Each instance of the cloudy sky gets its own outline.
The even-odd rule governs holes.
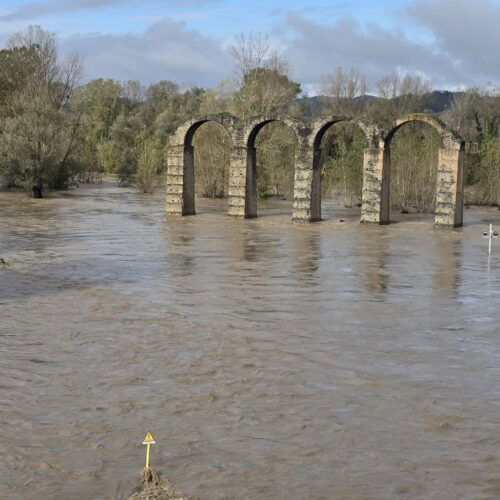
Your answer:
[[[31,24],[37,24],[58,34],[61,52],[78,52],[83,56],[87,78],[108,77],[122,80],[137,79],[145,83],[165,79],[204,86],[211,86],[233,75],[233,62],[227,50],[235,35],[249,31],[268,33],[273,43],[279,46],[291,64],[293,77],[308,89],[313,89],[321,75],[338,66],[356,66],[365,74],[372,88],[379,77],[394,71],[419,73],[433,81],[437,88],[457,88],[476,85],[500,85],[500,0],[245,0],[18,0],[0,0],[0,47],[4,44],[9,35]]]

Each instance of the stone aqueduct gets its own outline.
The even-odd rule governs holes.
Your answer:
[[[281,116],[257,117],[246,120],[240,120],[228,114],[216,114],[196,117],[179,127],[171,139],[168,152],[166,212],[172,215],[195,215],[194,151],[192,140],[197,129],[206,122],[215,122],[223,126],[231,136],[232,146],[230,155],[228,201],[228,215],[236,217],[253,218],[257,216],[256,159],[255,139],[259,131],[268,123],[278,121],[286,124],[295,134],[297,141],[294,184],[293,221],[321,221],[321,197],[320,174],[321,141],[326,131],[337,122],[351,120],[346,117],[332,117],[305,123]],[[431,114],[419,113],[402,116],[387,130],[355,121],[366,136],[363,164],[363,178],[361,222],[387,224],[390,220],[390,147],[393,136],[400,127],[409,122],[424,122],[432,126],[441,137],[438,165],[436,193],[435,226],[461,227],[463,219],[463,194],[464,140]]]

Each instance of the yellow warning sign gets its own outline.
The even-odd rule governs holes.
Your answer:
[[[153,437],[149,431],[144,439],[143,444],[147,445],[154,444],[155,444],[155,441]]]
[[[155,444],[155,441],[153,437],[149,431],[143,441],[143,445],[147,445],[146,458],[146,463],[145,467],[149,469],[150,459],[150,448],[152,444]]]

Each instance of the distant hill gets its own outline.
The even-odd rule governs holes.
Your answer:
[[[320,115],[324,109],[328,107],[328,104],[331,99],[330,96],[318,95],[316,96],[299,97],[294,101],[300,106],[302,106],[306,114],[314,117]],[[365,103],[378,99],[377,97],[370,95],[363,95],[365,96],[356,97],[355,100]]]
[[[425,111],[438,114],[443,112],[450,108],[452,104],[454,97],[461,94],[460,92],[442,91],[434,91],[426,96],[425,105]]]
[[[442,91],[434,91],[425,96],[424,100],[423,111],[436,114],[439,114],[445,111],[451,107],[454,97],[461,94],[460,92]],[[330,99],[328,96],[318,95],[319,96],[303,97],[296,99],[296,103],[303,108],[307,115],[312,116],[319,116],[327,106]],[[365,103],[379,99],[378,97],[371,95],[366,95],[355,98],[356,101],[362,101]]]

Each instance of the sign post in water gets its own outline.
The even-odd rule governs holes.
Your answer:
[[[488,254],[491,255],[492,249],[492,242],[493,238],[498,239],[499,235],[497,231],[493,231],[493,224],[490,224],[489,231],[484,232],[483,234],[483,238],[489,238]]]
[[[149,431],[144,439],[143,444],[147,446],[146,457],[146,463],[145,468],[149,468],[150,466],[150,446],[156,443],[153,437]]]

